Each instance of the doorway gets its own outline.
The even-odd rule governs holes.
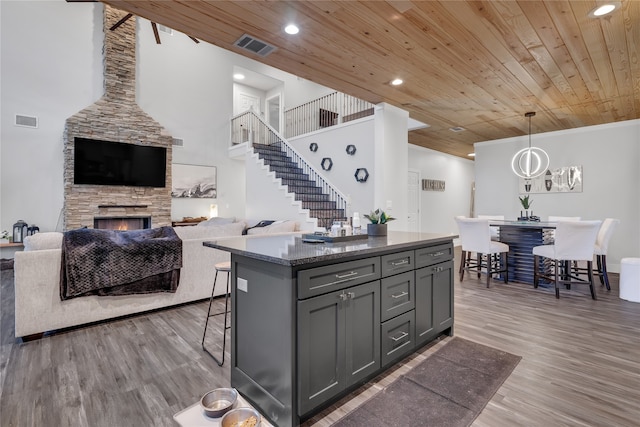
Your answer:
[[[267,104],[266,109],[266,118],[267,122],[276,132],[280,133],[281,109],[281,94],[277,94],[273,96],[266,99]]]
[[[407,196],[408,209],[407,229],[411,232],[420,232],[421,228],[420,219],[420,172],[416,170],[408,170],[408,198]]]

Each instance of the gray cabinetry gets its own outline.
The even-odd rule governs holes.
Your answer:
[[[453,327],[453,259],[416,270],[416,312],[415,316],[416,324],[416,346],[426,343],[445,330]]]
[[[273,424],[282,427],[294,427],[372,378],[420,346],[446,332],[451,334],[453,325],[453,248],[450,235],[392,232],[387,237],[371,237],[356,244],[349,242],[335,242],[329,245],[310,245],[298,237],[276,236],[231,239],[218,242],[204,242],[206,246],[231,251],[232,324],[231,341],[231,384]]]
[[[299,301],[298,306],[298,338],[299,414],[303,415],[353,384],[364,379],[377,371],[380,367],[380,281],[375,281],[351,287]]]

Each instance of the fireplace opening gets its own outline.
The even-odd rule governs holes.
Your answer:
[[[94,217],[94,229],[122,230],[135,230],[151,228],[151,217]]]

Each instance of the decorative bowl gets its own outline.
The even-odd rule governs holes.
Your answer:
[[[222,418],[221,423],[221,427],[259,427],[261,424],[261,416],[259,412],[251,408],[245,408],[240,408],[234,409],[225,414]],[[250,421],[246,422],[252,418],[252,416],[255,420],[255,424]]]
[[[204,394],[200,402],[202,408],[207,416],[213,418],[220,418],[232,409],[237,399],[237,393],[235,389],[231,388],[218,388]]]

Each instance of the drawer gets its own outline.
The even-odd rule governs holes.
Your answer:
[[[453,259],[453,244],[450,243],[418,249],[415,251],[416,265],[416,269],[446,261]]]
[[[298,299],[304,299],[375,280],[380,278],[380,257],[373,257],[365,259],[347,262],[309,269],[298,272]]]
[[[412,310],[385,322],[381,326],[381,364],[384,366],[396,361],[407,354],[413,351],[415,346],[415,311]]]
[[[415,256],[414,251],[406,251],[404,252],[396,253],[382,256],[381,261],[382,277],[386,277],[392,275],[415,269]]]
[[[385,278],[381,280],[381,321],[385,321],[415,308],[415,275],[413,271],[404,273]]]

